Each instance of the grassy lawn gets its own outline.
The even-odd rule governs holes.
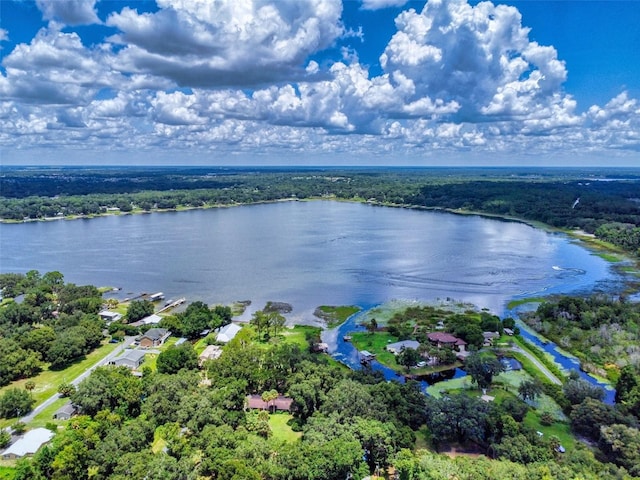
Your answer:
[[[58,425],[64,424],[68,421],[64,420],[57,420],[53,419],[53,414],[62,406],[70,400],[67,398],[60,398],[51,405],[40,412],[29,425],[30,428],[45,427],[49,423],[54,423]]]
[[[119,344],[105,343],[80,360],[63,370],[58,371],[54,371],[46,369],[36,376],[29,379],[22,379],[14,382],[0,389],[0,395],[10,387],[24,388],[25,383],[29,380],[33,380],[36,385],[33,394],[37,405],[52,395],[57,392],[58,385],[64,381],[70,382],[82,373],[116,348]]]
[[[608,262],[613,263],[617,263],[622,261],[622,260],[619,256],[612,254],[607,253],[603,253],[601,252],[596,255]]]
[[[575,447],[576,440],[572,434],[569,425],[563,422],[555,422],[549,426],[543,426],[540,422],[539,412],[531,410],[526,415],[523,422],[525,425],[543,433],[545,439],[555,435],[559,438],[561,443],[565,448],[570,449]]]
[[[297,325],[292,328],[285,328],[279,333],[280,341],[287,343],[297,344],[303,350],[307,349],[308,345],[306,338],[306,334],[309,333],[315,335],[319,335],[321,330],[317,327],[309,326]],[[273,339],[277,341],[277,337]]]
[[[155,372],[157,367],[156,366],[158,354],[147,353],[144,358],[143,362],[137,370],[141,372],[143,368],[147,367],[151,369],[151,370]]]
[[[273,434],[272,438],[278,442],[294,442],[300,439],[302,435],[302,432],[294,432],[288,424],[288,422],[293,418],[291,414],[278,413],[269,415],[269,425]]]
[[[468,375],[464,377],[456,378],[439,382],[436,384],[432,385],[427,388],[427,393],[435,398],[441,398],[443,393],[444,392],[456,390],[465,390],[474,388],[472,384],[471,379]]]
[[[395,342],[399,339],[387,332],[377,332],[373,334],[366,332],[357,332],[350,335],[353,337],[351,341],[357,350],[361,351],[365,350],[370,352],[376,354],[376,360],[394,370],[402,371],[405,368],[397,364],[394,354],[385,349],[387,344]]]
[[[357,306],[328,306],[324,305],[317,308],[322,312],[323,316],[327,321],[327,325],[329,329],[334,328],[342,324],[350,317],[361,310],[361,308]]]
[[[1,466],[0,464],[0,480],[11,480],[14,478],[15,474],[15,469],[11,467]]]
[[[530,303],[541,303],[546,300],[545,299],[544,297],[532,297],[528,298],[524,298],[510,301],[507,305],[507,309],[513,309],[519,306]]]

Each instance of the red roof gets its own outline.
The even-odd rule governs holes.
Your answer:
[[[294,399],[280,395],[273,401],[268,403],[263,400],[260,395],[248,395],[247,398],[247,404],[248,408],[253,409],[258,409],[267,410],[271,405],[277,410],[290,411]]]
[[[454,336],[448,333],[440,332],[428,333],[428,339],[432,342],[448,344],[458,344],[459,346],[461,340]]]

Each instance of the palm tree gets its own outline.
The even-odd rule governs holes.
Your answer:
[[[24,386],[27,391],[28,391],[30,395],[32,395],[32,391],[35,389],[36,385],[36,383],[32,380],[28,380],[25,384]]]
[[[273,403],[278,397],[279,396],[278,392],[274,389],[263,392],[261,396],[262,400],[267,403],[270,412],[272,411]]]

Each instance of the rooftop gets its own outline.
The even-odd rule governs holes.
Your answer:
[[[12,445],[2,452],[2,456],[14,455],[18,457],[22,457],[26,455],[31,455],[37,452],[42,445],[48,442],[53,438],[54,434],[53,432],[45,428],[37,428],[27,432]]]

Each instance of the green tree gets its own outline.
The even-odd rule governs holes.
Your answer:
[[[181,316],[182,328],[182,334],[189,338],[196,338],[206,329],[210,329],[214,318],[214,314],[205,302],[197,301],[190,304],[186,309]]]
[[[593,385],[585,380],[579,378],[577,379],[569,379],[563,386],[563,393],[572,405],[576,405],[581,403],[588,398],[596,399],[601,401],[604,397],[605,392],[600,386]]]
[[[174,374],[183,369],[192,370],[198,368],[198,356],[190,343],[186,342],[178,346],[174,346],[167,349],[160,353],[156,361],[157,371],[160,373]]]
[[[273,329],[273,335],[277,337],[278,331],[282,329],[287,319],[277,311],[267,313],[267,318],[268,326]]]
[[[151,301],[147,300],[132,300],[129,305],[127,309],[126,317],[129,323],[132,323],[151,315],[154,313],[154,305]]]
[[[124,416],[134,416],[139,412],[142,394],[142,387],[139,379],[133,376],[127,367],[98,367],[78,385],[76,392],[71,395],[71,401],[80,407],[81,412],[92,416],[104,409],[112,410]]]
[[[57,391],[60,395],[62,397],[68,397],[72,395],[76,391],[76,387],[72,384],[71,383],[63,382],[58,387]]]
[[[276,400],[278,398],[279,394],[276,390],[275,391],[274,389],[263,392],[261,396],[262,400],[268,404],[269,410],[271,410],[273,406],[272,402]]]
[[[602,449],[611,461],[626,468],[632,476],[640,476],[640,430],[619,424],[609,426],[605,426],[601,428],[601,438],[600,445]]]
[[[523,381],[518,388],[518,392],[521,398],[525,401],[529,400],[534,401],[543,391],[543,387],[541,383],[538,379],[529,379]]]
[[[620,375],[616,384],[616,390],[615,399],[616,403],[622,403],[626,401],[632,390],[640,385],[640,375],[637,374],[634,367],[629,364],[621,369]]]
[[[24,386],[27,391],[28,391],[31,396],[34,389],[35,389],[36,385],[35,381],[31,380],[27,380],[29,381],[26,381]]]
[[[504,366],[494,354],[487,352],[479,352],[469,355],[466,359],[464,365],[464,369],[471,377],[473,382],[483,389],[489,388],[494,377],[505,370]]]
[[[265,312],[259,310],[253,313],[250,324],[254,326],[256,330],[258,337],[262,339],[262,332],[268,329],[269,325],[269,321],[268,316]]]
[[[371,321],[366,324],[366,328],[368,332],[372,335],[376,331],[378,327],[378,323],[376,319],[372,317]]]
[[[32,409],[35,401],[32,397],[26,390],[18,388],[8,388],[0,398],[0,418],[13,418],[20,417],[29,413]]]
[[[427,424],[431,433],[432,442],[437,446],[444,442],[451,440],[461,442],[469,439],[482,442],[485,438],[487,416],[490,408],[488,404],[477,398],[464,395],[451,395],[439,399],[427,398]]]
[[[396,360],[398,364],[405,366],[407,372],[421,360],[421,356],[419,352],[415,349],[411,348],[403,348],[401,352],[397,355]]]
[[[8,446],[11,440],[11,435],[8,431],[4,429],[0,429],[0,449],[3,449]]]

